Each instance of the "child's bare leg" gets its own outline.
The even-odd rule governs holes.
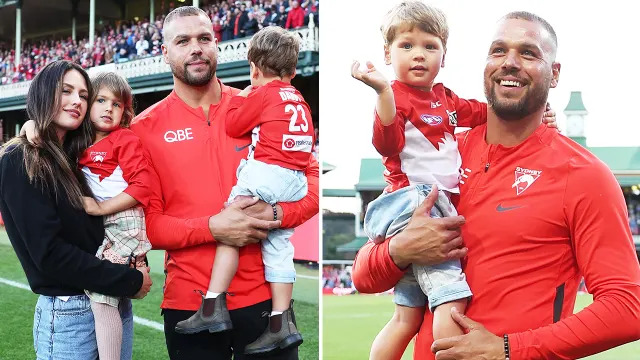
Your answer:
[[[272,295],[272,311],[281,313],[287,310],[290,306],[291,298],[292,300],[293,283],[276,283],[272,282],[270,284]]]
[[[218,243],[217,246],[208,289],[208,293],[221,293],[227,291],[230,283],[236,272],[238,267],[239,257],[239,248]]]
[[[400,305],[396,305],[394,314],[392,318],[379,333],[376,337],[372,345],[370,355],[370,360],[391,360],[400,359],[412,338],[417,334],[422,323],[424,315],[425,307],[409,307]]]
[[[461,314],[464,314],[467,303],[467,299],[463,299],[442,304],[436,307],[434,310],[433,330],[434,340],[465,334],[464,332],[451,316],[451,310],[454,306]]]
[[[122,322],[118,308],[102,303],[91,301],[91,306],[95,321],[96,338],[100,360],[119,360],[121,355],[122,337],[123,330],[122,326]]]

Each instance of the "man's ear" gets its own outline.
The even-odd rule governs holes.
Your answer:
[[[550,86],[551,88],[555,88],[558,84],[559,80],[561,65],[560,63],[556,62],[555,61],[552,65],[552,78]]]
[[[385,44],[384,47],[384,54],[385,64],[387,65],[391,65],[390,50],[390,46],[389,44]]]
[[[163,45],[162,43],[161,48],[161,49],[164,61],[165,61],[165,63],[169,64],[169,61],[167,56],[168,52],[167,48],[164,43]]]

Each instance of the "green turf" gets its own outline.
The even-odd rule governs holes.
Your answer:
[[[370,347],[373,340],[378,332],[390,318],[393,312],[392,297],[387,295],[359,295],[337,296],[328,295],[323,297],[323,360],[352,360],[368,358]],[[636,341],[587,358],[591,360],[633,360],[640,359],[640,341]],[[592,297],[588,293],[577,296],[575,311],[578,311],[592,302]],[[406,350],[403,359],[411,359],[412,347]]]
[[[28,291],[0,284],[0,339],[3,339],[3,344],[0,348],[0,359],[28,359],[34,357],[32,338],[33,309],[38,296]],[[318,289],[317,280],[299,278],[294,295],[297,300],[295,307],[298,325],[305,339],[300,348],[300,360],[311,360],[318,359]],[[162,323],[159,307],[162,299],[162,285],[164,281],[164,276],[162,272],[162,253],[158,251],[151,255],[152,278],[154,282],[152,289],[145,299],[134,301],[134,315]],[[133,358],[143,360],[152,359],[156,360],[168,359],[163,332],[136,324],[134,324],[134,351]],[[0,277],[26,284],[26,278],[13,250],[8,244],[5,231],[0,230]],[[5,346],[5,339],[11,339],[10,346]],[[317,276],[319,271],[315,270],[315,274],[310,276]],[[302,268],[301,273],[308,270]]]

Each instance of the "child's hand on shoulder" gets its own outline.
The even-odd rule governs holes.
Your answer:
[[[20,131],[20,136],[26,135],[27,140],[33,145],[37,146],[40,145],[41,140],[37,131],[34,120],[29,120],[25,122]]]
[[[559,133],[560,132],[562,131],[558,128],[555,111],[552,109],[549,103],[547,103],[545,111],[542,121],[549,127],[558,129]]]
[[[367,61],[365,71],[359,70],[360,64],[358,61],[354,61],[352,65],[351,72],[352,77],[356,79],[361,81],[367,85],[371,87],[379,94],[391,88],[389,82],[380,71],[378,71],[370,61]]]
[[[245,97],[246,98],[251,91],[252,91],[253,87],[252,85],[249,85],[239,93],[238,92],[237,96]]]
[[[94,198],[90,197],[83,197],[83,206],[87,214],[95,216],[99,216],[104,215],[100,206],[100,205]]]

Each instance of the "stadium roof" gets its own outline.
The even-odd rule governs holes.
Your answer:
[[[355,237],[353,240],[345,244],[336,247],[336,251],[339,252],[355,252],[359,250],[368,240],[368,238],[366,237]]]
[[[572,91],[571,93],[569,102],[564,110],[565,112],[570,111],[581,112],[585,112],[587,111],[583,103],[581,93],[580,91]]]
[[[22,5],[22,40],[36,39],[46,36],[50,38],[52,34],[56,38],[71,36],[72,18],[72,0],[51,0],[45,1],[23,0]],[[95,1],[96,26],[100,25],[100,21],[117,20],[125,18],[132,18],[136,16],[149,17],[149,0],[137,0],[128,2],[123,0],[109,0],[107,1]],[[0,5],[0,39],[12,44],[15,40],[16,1],[4,1],[4,6]],[[76,0],[78,5],[76,22],[79,38],[85,37],[88,32],[90,2],[86,0]],[[159,12],[161,7],[156,6]]]
[[[322,196],[325,197],[355,197],[356,195],[356,190],[354,189],[329,189],[325,188],[322,192]]]
[[[333,170],[336,168],[335,166],[329,163],[325,162],[323,162],[322,165],[322,172],[323,174]]]
[[[355,187],[356,191],[362,191],[383,190],[386,185],[386,183],[383,178],[384,168],[380,159],[362,159],[361,162],[359,180]]]

